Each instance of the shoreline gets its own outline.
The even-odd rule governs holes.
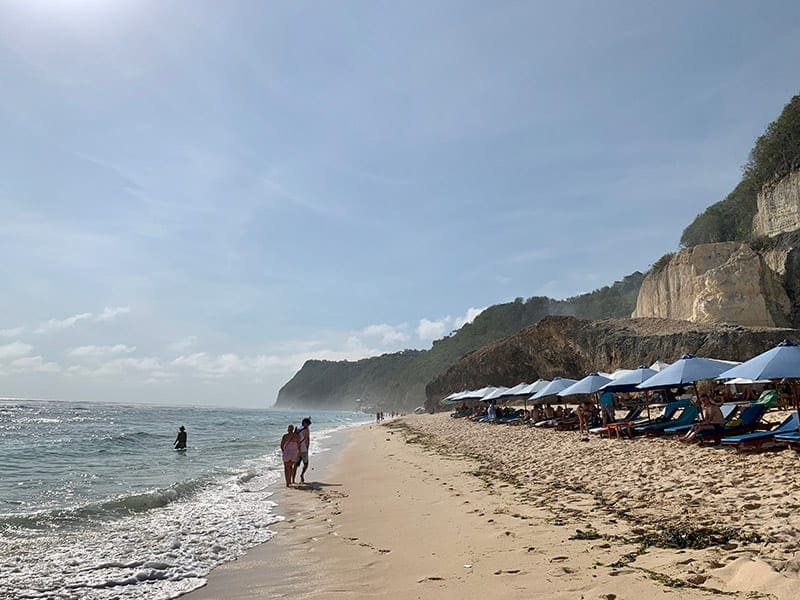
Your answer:
[[[305,495],[288,490],[280,510],[293,515],[274,527],[278,534],[240,559],[213,570],[207,586],[188,595],[192,600],[290,597],[299,593],[314,598],[519,598],[643,598],[670,594],[676,598],[709,598],[720,593],[735,598],[792,599],[800,582],[797,537],[800,501],[793,487],[796,457],[786,452],[744,456],[718,449],[686,447],[667,440],[620,441],[597,439],[580,445],[574,433],[466,422],[443,416],[413,416],[352,429],[317,488]],[[669,548],[656,533],[700,536],[685,548]],[[721,531],[731,536],[723,540],[702,540]]]

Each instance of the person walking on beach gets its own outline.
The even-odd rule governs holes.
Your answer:
[[[301,427],[295,432],[298,436],[299,440],[299,455],[296,461],[295,470],[293,478],[293,484],[295,481],[297,469],[302,461],[303,465],[300,475],[300,482],[305,483],[304,475],[308,468],[309,464],[310,432],[309,428],[312,423],[310,417],[302,419]]]
[[[174,443],[174,449],[186,449],[187,445],[187,433],[183,424],[179,429],[176,439]]]
[[[287,433],[283,435],[280,445],[284,467],[286,486],[290,487],[293,481],[297,461],[300,454],[300,445],[299,438],[294,429],[294,425],[290,424],[287,429]]]

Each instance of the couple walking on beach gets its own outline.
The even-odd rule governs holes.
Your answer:
[[[310,431],[311,419],[307,417],[302,420],[301,428],[296,429],[291,423],[287,429],[287,433],[283,435],[280,445],[284,465],[284,469],[286,481],[286,486],[289,487],[296,482],[297,469],[302,461],[303,467],[300,476],[300,482],[305,483],[304,475],[308,468],[309,463]]]

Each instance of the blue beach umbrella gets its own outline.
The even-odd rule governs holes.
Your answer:
[[[539,400],[546,397],[555,395],[578,381],[566,378],[555,377],[554,379],[533,395],[530,399],[533,400]]]
[[[580,394],[592,394],[596,392],[603,386],[612,381],[611,379],[594,372],[557,393],[558,396],[563,397]]]
[[[785,340],[775,347],[741,364],[723,372],[717,378],[726,379],[742,378],[756,380],[800,379],[800,346],[795,342]]]
[[[490,391],[481,398],[481,401],[484,402],[494,400],[496,400],[501,397],[504,392],[509,389],[506,387],[497,387]]]
[[[678,360],[637,386],[637,389],[646,389],[669,388],[689,384],[693,384],[698,381],[718,378],[720,374],[728,370],[738,363],[727,361],[698,357],[687,353]]]
[[[525,390],[530,384],[524,382],[512,387],[505,390],[499,397],[508,398],[519,395],[523,395]]]
[[[639,384],[643,383],[658,373],[657,371],[642,365],[635,369],[606,384],[600,388],[600,391],[623,392],[637,391]]]

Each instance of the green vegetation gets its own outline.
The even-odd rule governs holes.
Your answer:
[[[303,367],[280,391],[278,401],[279,406],[293,405],[334,408],[340,406],[353,409],[355,399],[361,399],[363,405],[388,407],[409,410],[424,403],[425,397],[425,385],[437,375],[455,363],[463,356],[481,347],[509,336],[549,315],[568,315],[591,319],[616,318],[629,317],[633,311],[644,274],[637,271],[610,286],[563,300],[556,300],[546,297],[518,298],[514,301],[489,307],[472,322],[434,343],[431,349],[426,351],[406,351],[353,362],[308,361]]]
[[[800,95],[797,95],[785,106],[779,118],[768,126],[764,134],[757,139],[743,170],[742,180],[726,198],[712,205],[685,229],[681,237],[681,245],[687,247],[699,244],[726,241],[748,241],[752,235],[752,222],[757,209],[756,196],[764,185],[769,185],[800,167]]]
[[[667,253],[661,257],[652,265],[651,272],[655,274],[663,270],[669,263],[673,257],[674,257],[675,253]]]

